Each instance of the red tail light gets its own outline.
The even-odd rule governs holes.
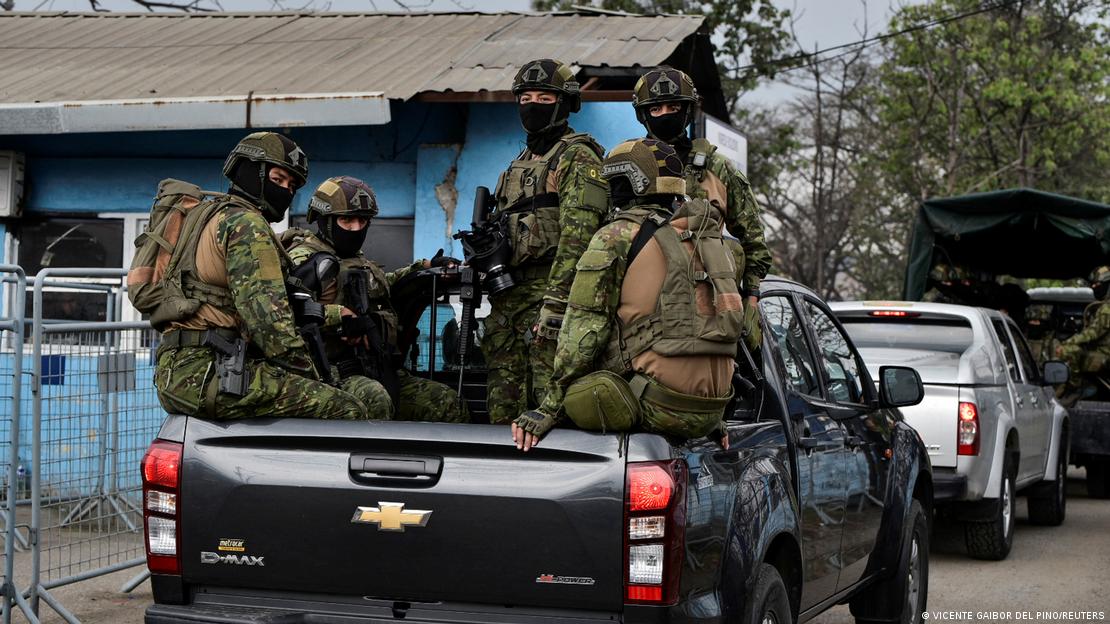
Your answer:
[[[687,478],[687,468],[683,459],[661,462],[633,462],[628,464],[626,474],[625,528],[624,539],[626,604],[671,605],[677,603],[680,576],[683,564],[685,520],[685,493]]]
[[[960,402],[958,409],[957,450],[958,455],[973,456],[978,455],[980,444],[979,421],[977,408],[975,404],[967,402]]]
[[[143,501],[145,540],[148,566],[152,573],[177,575],[181,573],[180,556],[180,472],[183,444],[162,440],[154,440],[142,460],[141,469],[143,485]]]

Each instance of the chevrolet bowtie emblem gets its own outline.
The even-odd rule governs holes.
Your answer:
[[[404,510],[404,503],[384,502],[379,502],[379,507],[357,507],[351,523],[366,523],[378,525],[378,531],[387,531],[404,532],[406,526],[417,526],[422,527],[426,526],[432,511],[428,510]]]

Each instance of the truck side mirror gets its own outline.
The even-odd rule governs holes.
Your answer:
[[[1067,364],[1058,360],[1050,360],[1044,363],[1042,380],[1044,385],[1058,385],[1066,383],[1068,381],[1070,374],[1069,368]]]
[[[920,403],[924,397],[924,389],[919,375],[915,369],[907,367],[895,366],[884,366],[879,369],[880,385],[880,407],[907,407]]]

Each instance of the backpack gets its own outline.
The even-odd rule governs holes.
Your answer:
[[[183,320],[193,315],[203,302],[224,308],[230,300],[230,295],[222,289],[194,280],[196,247],[202,228],[223,204],[217,200],[225,194],[202,190],[197,185],[174,179],[160,181],[145,230],[135,240],[135,252],[127,277],[128,297],[138,311],[149,316],[153,326],[161,331],[170,322]]]

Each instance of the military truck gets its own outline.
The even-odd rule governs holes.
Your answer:
[[[915,370],[896,366],[880,368],[876,384],[838,321],[810,289],[775,277],[763,282],[764,342],[761,363],[742,357],[742,371],[750,383],[727,415],[728,449],[709,439],[679,441],[648,433],[595,433],[557,427],[526,455],[515,448],[507,427],[484,424],[484,371],[444,358],[441,327],[468,324],[454,313],[460,289],[459,274],[436,268],[406,277],[393,290],[401,319],[421,319],[401,331],[411,373],[463,386],[475,424],[264,419],[219,422],[170,414],[142,462],[147,553],[155,602],[146,612],[147,624],[307,622],[625,622],[802,622],[846,601],[859,621],[918,622],[926,608],[933,483],[926,449],[897,409],[922,400],[922,385]]]
[[[954,197],[927,200],[920,205],[911,238],[904,290],[906,300],[919,301],[931,290],[945,290],[929,274],[939,267],[992,278],[980,288],[969,287],[954,294],[978,299],[957,302],[971,305],[1001,308],[993,290],[994,277],[1033,278],[1068,281],[1084,278],[1096,267],[1110,263],[1110,239],[1103,234],[1110,230],[1110,205],[1029,189],[1020,188]],[[1088,495],[1099,498],[1110,497],[1107,479],[1110,468],[1110,387],[1099,380],[1087,377],[1082,395],[1093,397],[1070,408],[1070,464],[1086,468]],[[1029,299],[1023,310],[1007,310],[1013,316],[1024,316],[1025,326],[1042,365],[1052,357],[1051,347],[1082,329],[1082,309],[1086,300],[1081,289],[1029,290]]]

